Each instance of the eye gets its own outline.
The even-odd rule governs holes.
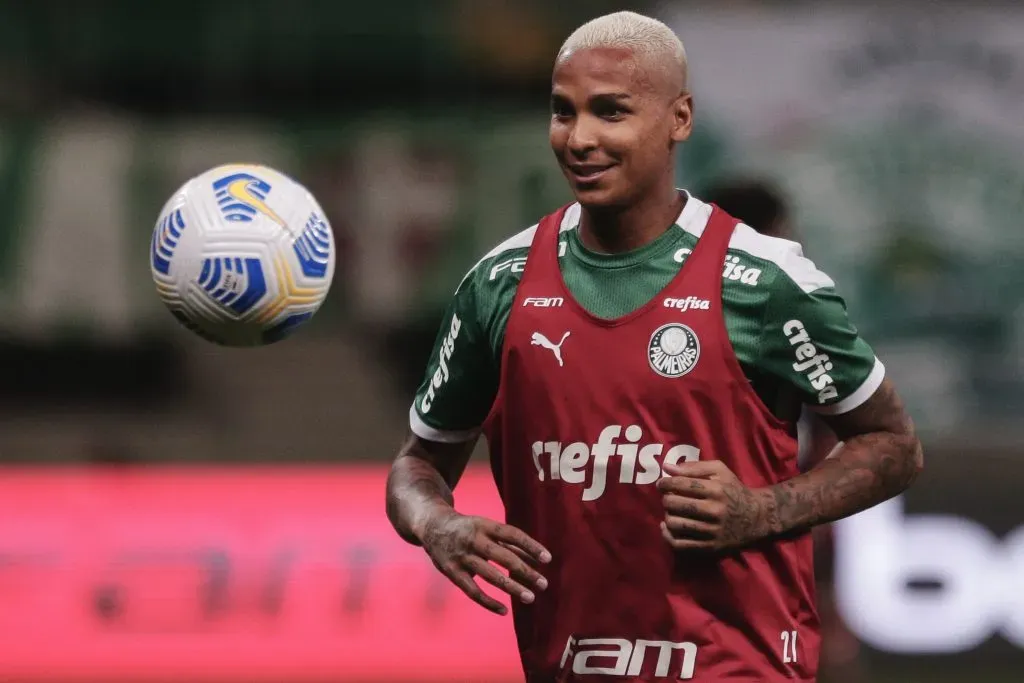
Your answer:
[[[568,118],[573,115],[573,111],[571,105],[563,99],[553,99],[551,103],[551,112],[554,117],[559,118]]]
[[[603,102],[594,104],[594,114],[603,119],[610,121],[615,121],[620,120],[632,112],[626,107],[620,103],[612,102]]]

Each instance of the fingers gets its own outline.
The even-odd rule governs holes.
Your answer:
[[[438,567],[448,578],[472,600],[492,612],[502,616],[507,614],[507,607],[484,592],[468,572],[452,565]]]
[[[518,547],[503,541],[498,541],[497,544],[516,555],[517,557],[531,565],[536,563],[536,560],[525,551]]]
[[[663,470],[673,476],[680,476],[703,479],[710,479],[721,475],[725,472],[729,471],[727,466],[720,460],[699,460],[695,461],[686,461],[675,464],[664,463]]]
[[[544,590],[548,587],[548,582],[541,574],[527,563],[533,560],[525,552],[515,547],[492,542],[488,542],[480,551],[481,556],[494,562],[507,569],[512,578],[529,587]]]
[[[657,483],[658,490],[667,493],[673,493],[692,498],[709,498],[716,497],[720,489],[717,483],[712,481],[684,476],[674,476],[660,479]]]
[[[726,512],[724,504],[716,499],[696,498],[670,493],[663,495],[663,505],[666,511],[666,519],[660,523],[662,535],[673,549],[683,551],[706,551],[715,550],[718,546],[722,529],[723,518]]]
[[[530,590],[479,556],[471,556],[464,561],[467,568],[482,579],[506,593],[521,600],[524,604],[531,604],[535,599],[535,594]]]
[[[660,526],[662,536],[671,547],[678,551],[712,551],[716,549],[716,545],[713,541],[693,538],[677,538],[670,532],[666,522],[664,520]]]
[[[718,525],[702,521],[682,517],[668,516],[662,523],[674,539],[684,539],[708,541],[716,539],[719,531]]]
[[[520,548],[536,561],[543,563],[551,562],[551,553],[539,543],[522,531],[510,525],[500,524],[495,522],[489,532],[492,537],[505,543]]]
[[[548,582],[535,568],[535,564],[551,562],[551,554],[547,549],[519,529],[479,517],[459,516],[440,532],[430,537],[431,543],[423,543],[428,554],[440,570],[471,599],[490,611],[502,615],[507,613],[507,607],[484,592],[475,577],[479,578],[526,604],[536,601],[536,592],[547,588]]]
[[[696,499],[674,494],[664,494],[663,499],[663,506],[668,514],[684,518],[708,522],[717,523],[721,521],[725,512],[725,508],[723,504],[716,500]]]

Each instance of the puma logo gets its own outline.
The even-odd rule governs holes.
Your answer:
[[[566,331],[563,335],[560,341],[557,345],[552,342],[545,336],[538,332],[534,332],[531,339],[531,345],[537,345],[552,351],[556,358],[560,367],[563,367],[564,365],[561,353],[561,347],[566,338],[570,336],[570,332]]]

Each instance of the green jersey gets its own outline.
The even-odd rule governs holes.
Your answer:
[[[743,371],[766,407],[782,420],[795,421],[803,404],[823,413],[838,414],[854,409],[870,396],[881,383],[885,369],[848,319],[845,303],[836,292],[833,281],[808,261],[797,243],[763,235],[741,223],[731,237],[722,276],[722,307],[729,338]],[[506,324],[536,230],[536,225],[508,239],[483,257],[464,277],[454,296],[439,332],[427,371],[409,413],[412,432],[428,440],[453,442],[471,439],[478,434],[497,393]],[[578,232],[580,206],[572,205],[563,218],[558,249],[560,267],[568,289],[582,306],[598,317],[618,318],[646,304],[669,283],[694,247],[710,216],[711,206],[689,195],[679,219],[658,239],[632,252],[611,255],[592,252],[581,243]],[[666,299],[666,305],[686,306],[691,302]]]

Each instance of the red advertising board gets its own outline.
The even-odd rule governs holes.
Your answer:
[[[492,615],[465,598],[436,571],[422,552],[398,540],[384,516],[384,467],[278,468],[0,469],[0,678],[4,681],[109,681],[231,681],[293,683],[308,681],[521,681],[510,618]],[[500,517],[500,504],[486,469],[470,469],[458,488],[460,509]]]

